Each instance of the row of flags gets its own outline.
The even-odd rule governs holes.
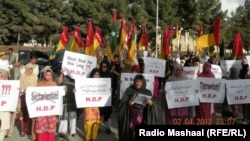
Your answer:
[[[223,39],[220,44],[220,32],[221,19],[219,18],[217,18],[214,22],[212,26],[212,28],[209,33],[205,34],[204,35],[204,30],[203,26],[200,26],[200,28],[198,32],[198,37],[196,43],[196,55],[200,55],[201,49],[208,48],[208,53],[211,57],[213,55],[214,47],[214,46],[218,46],[220,51],[220,53],[219,53],[221,57],[224,57],[224,50],[225,50],[224,45],[224,41]],[[233,46],[231,59],[233,59],[235,60],[241,57],[243,57],[243,45],[240,30],[237,30],[237,33],[236,33]]]
[[[57,52],[63,49],[75,52],[83,51],[86,55],[95,56],[95,51],[98,47],[105,44],[108,50],[107,54],[109,59],[113,59],[114,54],[121,54],[124,48],[128,49],[127,55],[127,59],[132,61],[136,56],[137,49],[143,47],[147,48],[149,43],[146,28],[146,27],[142,25],[140,34],[137,39],[137,31],[136,26],[133,21],[128,28],[126,21],[124,17],[122,17],[120,30],[119,33],[119,38],[116,30],[117,24],[117,17],[116,10],[113,10],[113,19],[112,23],[111,32],[109,36],[109,40],[110,41],[106,42],[99,28],[94,28],[92,19],[88,20],[87,33],[85,44],[83,42],[79,28],[76,26],[73,32],[69,35],[67,27],[63,27],[58,44],[54,48],[50,56],[51,60],[55,58],[56,52]],[[201,49],[208,48],[209,53],[213,53],[215,45],[220,47],[220,29],[221,19],[217,18],[214,22],[210,31],[210,32],[205,34],[202,24],[198,32],[198,37],[196,43],[196,55],[200,55]],[[160,58],[163,59],[167,56],[171,55],[171,49],[173,33],[173,27],[166,28],[166,26],[163,31],[161,40],[162,44],[160,51]],[[236,59],[239,57],[243,56],[242,43],[241,35],[239,29],[235,38],[233,49],[233,58]],[[176,26],[176,39],[179,40],[179,34],[178,23]],[[224,56],[224,42],[222,47],[221,45],[220,51]]]

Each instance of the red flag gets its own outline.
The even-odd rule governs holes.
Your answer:
[[[92,19],[90,19],[88,23],[87,37],[86,40],[86,47],[92,46],[93,44],[94,31],[93,26]]]
[[[73,33],[72,33],[75,41],[78,45],[79,48],[82,48],[83,47],[83,43],[81,35],[78,27],[75,27],[75,29]]]
[[[127,36],[126,46],[127,45],[128,47],[131,43],[131,39],[132,41],[133,34],[135,30],[135,23],[131,23],[129,32]]]
[[[146,27],[144,26],[143,25],[142,29],[139,42],[139,47],[144,47],[142,46],[147,47],[148,45],[148,39],[146,31]]]
[[[213,27],[213,32],[216,45],[219,45],[220,41],[220,25],[221,21],[220,18],[216,18],[218,19],[215,21],[214,20]]]
[[[235,37],[233,48],[234,55],[234,59],[238,59],[236,58],[241,57],[243,56],[243,46],[241,36],[240,31],[238,30]]]
[[[97,48],[101,45],[104,44],[104,37],[103,37],[99,28],[97,28],[96,27],[94,36],[94,40],[93,47],[95,51],[96,49]]]
[[[114,8],[113,13],[113,22],[116,22],[117,18],[116,8],[115,10]]]
[[[198,36],[201,36],[202,35],[204,31],[204,28],[201,24],[198,32]]]
[[[170,27],[167,31],[165,27],[164,29],[163,38],[163,45],[164,53],[165,55],[169,55],[171,53],[169,45],[169,40],[172,35],[172,27]]]

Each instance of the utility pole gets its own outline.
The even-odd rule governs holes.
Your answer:
[[[157,13],[156,14],[156,53],[155,58],[158,58],[158,0],[157,0],[156,7],[157,5],[156,9]]]

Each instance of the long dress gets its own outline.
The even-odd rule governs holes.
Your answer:
[[[214,116],[215,116],[216,111],[217,113],[217,108],[215,103],[200,103],[199,106],[196,106],[195,111],[196,111],[196,115],[195,122],[197,123],[201,120],[208,121],[212,121]],[[197,77],[214,78],[215,78],[215,76],[211,71],[211,64],[207,62],[206,61],[203,65],[203,69],[201,73],[197,75],[199,76]],[[204,123],[206,124],[210,124],[212,122],[206,122],[208,123]]]
[[[56,115],[53,115],[49,116],[45,116],[37,117],[35,123],[35,129],[37,141],[54,141],[55,139],[55,133],[57,128],[56,124],[57,124],[58,119]],[[45,78],[42,78],[44,79],[38,82],[38,86],[54,86],[58,85],[52,80],[54,79],[49,80],[45,80]],[[43,72],[47,73],[45,72],[51,72],[53,77],[53,71],[49,69],[48,69]]]
[[[187,107],[183,107],[175,108],[170,109],[167,107],[166,113],[165,117],[166,115],[166,124],[171,125],[175,124],[175,120],[178,120],[182,122],[179,124],[184,124],[186,118],[190,117],[189,116],[190,111],[188,110],[191,108]],[[183,67],[179,65],[176,65],[173,71],[173,73],[168,79],[166,83],[176,81],[188,80],[188,78],[184,75],[183,74],[183,73],[181,75],[177,75],[177,72],[180,68],[183,71]],[[164,97],[164,100],[166,101],[165,99],[167,98]],[[165,103],[167,102],[163,102]],[[165,105],[167,106],[167,104]]]
[[[23,135],[31,133],[32,134],[32,138],[35,139],[35,135],[32,130],[33,130],[32,125],[32,119],[29,118],[28,110],[26,105],[25,98],[25,89],[28,87],[37,86],[38,78],[36,74],[32,71],[31,75],[28,71],[29,68],[34,68],[33,64],[29,63],[25,65],[25,72],[20,77],[20,87],[22,91],[24,91],[22,95],[21,94],[19,101],[20,99],[20,105],[21,110],[18,114],[19,119],[20,131],[20,135]]]
[[[144,78],[143,83],[144,83],[141,89],[136,89],[135,86],[135,80],[133,85],[127,88],[123,96],[119,105],[118,120],[118,129],[119,141],[133,141],[135,140],[134,135],[135,129],[135,125],[149,125],[156,124],[157,122],[157,112],[156,107],[154,104],[150,106],[151,105],[145,104],[146,105],[134,104],[133,106],[129,106],[128,104],[130,100],[134,99],[137,95],[138,94],[142,94],[148,96],[153,96],[150,90],[146,89],[146,82]]]
[[[101,122],[101,117],[99,107],[87,107],[83,109],[84,122],[83,120],[84,132],[86,141],[96,141],[98,134],[99,126]],[[90,74],[90,78],[94,78],[94,75],[97,73],[101,74],[98,68],[96,68],[92,70]],[[99,79],[96,77],[95,77],[95,78]]]

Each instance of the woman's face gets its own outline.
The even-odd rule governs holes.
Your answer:
[[[44,79],[48,81],[51,80],[52,80],[52,73],[49,71],[44,74]]]
[[[142,88],[143,82],[143,81],[139,79],[135,81],[135,85],[136,89],[138,89]]]
[[[37,60],[37,58],[33,58],[29,61],[31,62],[29,63],[36,64]]]
[[[33,73],[33,67],[28,68],[26,69],[26,73],[29,75]]]
[[[101,70],[103,71],[107,71],[107,64],[103,63],[102,65],[101,63]]]
[[[183,73],[183,69],[182,68],[178,68],[177,70],[176,68],[176,76],[181,76]]]
[[[99,72],[95,72],[93,76],[93,78],[100,78],[100,73]]]

